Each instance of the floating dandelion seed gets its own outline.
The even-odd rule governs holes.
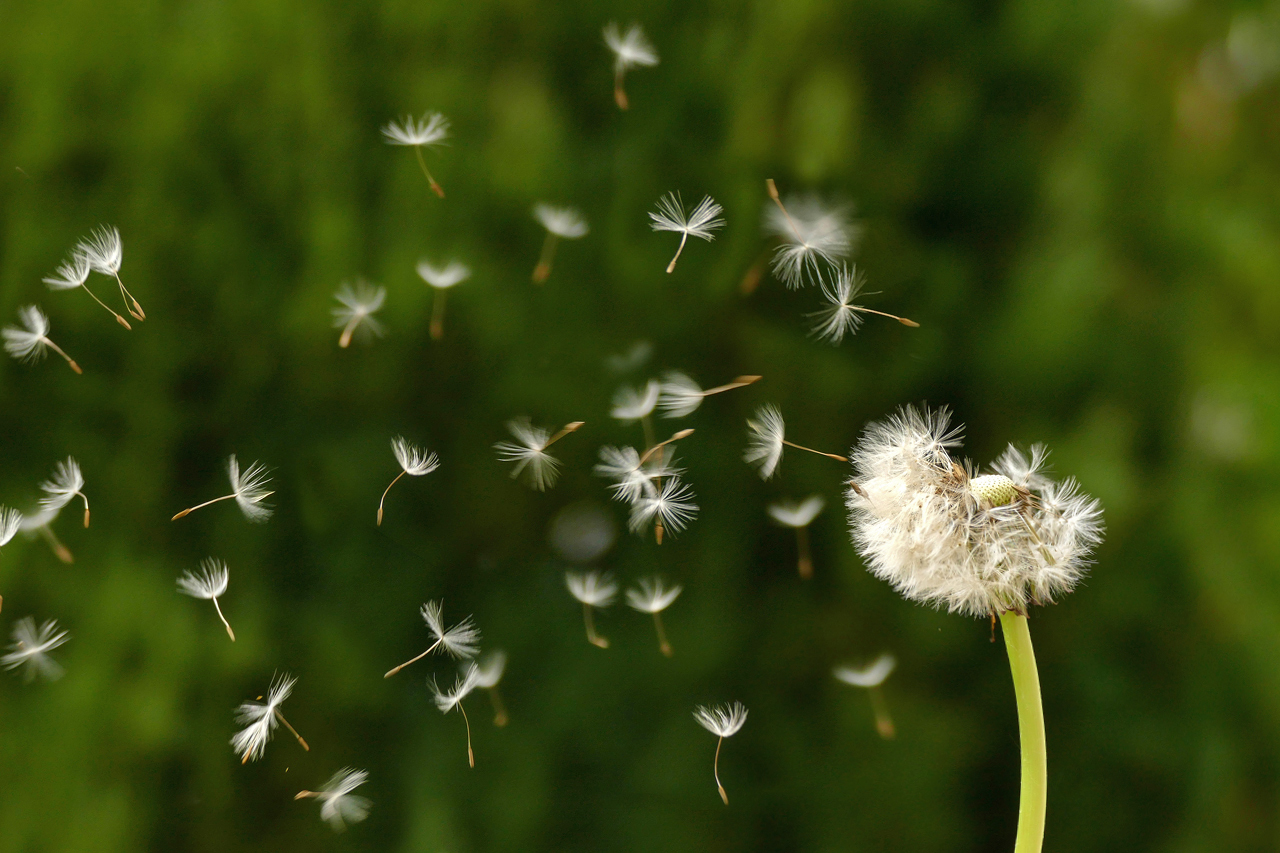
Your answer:
[[[321,801],[321,817],[336,831],[343,831],[348,823],[362,822],[367,816],[371,804],[369,800],[352,792],[367,781],[368,773],[363,770],[357,770],[348,767],[340,770],[331,777],[320,792],[302,791],[295,796],[295,800],[306,798],[315,798]]]
[[[354,334],[358,334],[362,340],[368,340],[371,336],[382,337],[385,329],[373,315],[382,308],[386,295],[386,288],[379,286],[375,288],[362,279],[357,279],[354,290],[349,283],[344,282],[334,297],[341,305],[330,310],[333,317],[333,327],[343,329],[339,341],[340,348],[348,348]]]
[[[21,526],[22,515],[18,510],[0,506],[0,547],[2,547],[14,538]]]
[[[124,285],[118,273],[122,265],[122,243],[119,231],[115,227],[103,225],[95,229],[90,236],[80,241],[72,252],[86,260],[92,270],[115,278],[128,311],[135,319],[142,321],[146,319],[144,311],[138,302]],[[124,321],[117,315],[118,320]]]
[[[709,196],[705,196],[688,217],[685,216],[681,199],[678,193],[668,193],[658,201],[657,211],[649,213],[652,230],[677,232],[683,234],[677,251],[666,269],[667,273],[672,273],[689,236],[698,237],[709,242],[714,239],[714,231],[724,226],[724,220],[717,218],[724,209]]]
[[[766,404],[758,409],[753,418],[748,419],[749,441],[748,447],[744,455],[744,461],[754,465],[758,463],[760,476],[766,480],[770,479],[777,470],[785,446],[803,450],[840,461],[848,461],[846,457],[816,450],[785,440],[785,424],[779,411],[774,405]]]
[[[488,691],[495,713],[494,724],[500,728],[508,724],[508,716],[498,690],[498,685],[504,675],[507,659],[505,652],[496,649],[476,664],[476,687]]]
[[[381,525],[383,517],[383,505],[387,494],[399,479],[405,475],[417,477],[430,473],[438,468],[440,463],[437,454],[415,446],[402,437],[396,436],[391,443],[393,452],[402,470],[391,482],[382,495],[377,514],[377,525]]]
[[[897,661],[892,654],[883,654],[878,658],[862,668],[836,667],[832,672],[838,680],[851,685],[867,689],[871,700],[877,731],[882,738],[889,739],[895,737],[895,727],[888,711],[880,686],[894,669]]]
[[[618,374],[625,374],[630,373],[640,368],[651,358],[653,351],[653,346],[649,341],[641,340],[635,342],[623,352],[612,354],[606,357],[605,366],[612,372]]]
[[[19,309],[19,318],[25,329],[7,325],[0,332],[4,339],[4,348],[11,356],[23,362],[34,362],[44,357],[47,349],[52,349],[62,357],[76,374],[82,374],[82,368],[49,338],[50,324],[46,315],[34,304]]]
[[[614,603],[618,587],[609,574],[595,571],[589,571],[585,573],[566,573],[566,584],[573,597],[583,605],[584,621],[587,638],[591,644],[603,649],[609,646],[608,640],[598,635],[595,630],[592,613],[593,608],[606,608]]]
[[[236,457],[233,453],[228,460],[228,473],[232,494],[213,499],[181,511],[173,516],[171,520],[177,520],[196,510],[217,502],[234,498],[247,519],[252,522],[265,522],[272,515],[272,508],[262,502],[275,492],[264,488],[271,480],[268,469],[260,463],[255,461],[242,474]]]
[[[854,304],[853,300],[861,293],[866,279],[855,269],[843,267],[836,270],[832,280],[822,276],[817,276],[827,306],[810,315],[816,320],[811,334],[837,345],[846,334],[855,334],[861,323],[863,314],[874,314],[896,320],[903,325],[917,329],[920,325],[912,320]]]
[[[92,269],[88,258],[81,251],[75,251],[68,260],[59,265],[54,275],[43,279],[51,290],[67,290],[77,288],[82,288],[102,307],[114,316],[118,323],[131,331],[131,325],[120,315],[104,303],[88,289],[86,282]]]
[[[424,652],[386,672],[383,678],[389,678],[408,666],[437,650],[459,659],[475,657],[479,650],[480,631],[475,627],[473,618],[469,616],[452,627],[445,629],[443,624],[442,615],[443,602],[429,601],[421,606],[420,613],[434,641]]]
[[[443,336],[443,325],[447,290],[469,278],[472,273],[468,266],[458,261],[452,261],[438,268],[425,259],[417,263],[416,272],[434,290],[433,311],[429,329],[432,340],[440,340]]]
[[[667,530],[674,534],[684,529],[697,515],[699,508],[693,501],[696,496],[690,487],[681,481],[678,476],[669,476],[654,493],[644,493],[633,502],[629,522],[629,529],[633,532],[639,532],[653,522],[656,542],[660,545]]]
[[[310,751],[309,745],[286,719],[278,708],[290,694],[297,679],[287,674],[277,674],[271,683],[266,702],[252,701],[241,704],[236,711],[236,722],[247,726],[235,734],[230,742],[236,752],[241,755],[243,764],[251,760],[257,760],[265,753],[265,747],[273,735],[278,721],[288,729],[306,751]]]
[[[616,481],[610,487],[615,499],[632,504],[645,495],[657,495],[663,479],[683,475],[683,469],[675,467],[674,447],[673,443],[691,435],[694,429],[679,430],[667,440],[650,447],[642,455],[633,447],[603,447],[598,451],[601,462],[595,465],[593,470],[595,474]]]
[[[571,207],[557,207],[540,203],[534,207],[534,216],[547,231],[539,261],[532,274],[532,280],[536,283],[542,283],[549,277],[556,248],[559,239],[578,239],[586,235],[589,231],[587,223],[579,211]]]
[[[704,390],[688,376],[680,372],[672,371],[665,374],[660,384],[660,393],[656,403],[664,418],[677,418],[686,416],[696,410],[706,397],[749,385],[758,381],[763,377],[756,375],[746,375],[737,377],[727,384]]]
[[[808,526],[824,507],[824,500],[819,496],[813,495],[800,502],[785,501],[769,505],[767,511],[776,522],[784,526],[793,528],[796,532],[798,553],[798,571],[801,578],[808,579],[812,577],[813,567],[808,538]]]
[[[53,533],[51,525],[60,513],[60,509],[44,509],[32,514],[23,516],[19,524],[19,530],[29,537],[37,535],[43,537],[57,558],[61,561],[68,564],[73,563],[73,557],[70,551]]]
[[[78,463],[71,457],[56,464],[53,477],[39,486],[47,494],[40,501],[41,510],[60,510],[71,502],[77,496],[83,500],[84,506],[83,524],[85,528],[89,527],[90,515],[88,500],[83,491],[85,482]]]
[[[64,674],[63,668],[49,656],[49,652],[65,643],[69,636],[68,632],[59,630],[55,620],[47,620],[37,629],[33,617],[27,617],[17,621],[12,630],[13,641],[9,646],[10,652],[0,658],[0,663],[9,671],[25,665],[24,680],[30,683],[37,675],[47,680],[56,680]]]
[[[697,706],[693,715],[700,725],[718,737],[714,767],[714,773],[718,791],[725,805],[728,805],[728,797],[718,777],[718,758],[723,739],[735,734],[743,727],[749,711],[739,702],[735,702],[731,705],[705,706]]]
[[[507,427],[517,442],[498,442],[493,446],[498,452],[499,461],[516,463],[511,473],[513,479],[524,473],[527,483],[537,491],[544,491],[553,486],[558,477],[559,461],[546,452],[546,448],[585,424],[581,421],[568,423],[552,436],[549,429],[532,426],[527,416],[508,421]]]
[[[992,467],[993,473],[980,476],[954,460],[949,451],[960,444],[961,429],[951,430],[946,409],[931,412],[905,407],[889,419],[868,426],[853,453],[855,473],[847,497],[853,541],[872,573],[891,584],[905,598],[972,616],[1000,618],[1017,701],[1022,755],[1021,801],[1017,837],[1018,849],[1040,850],[1043,837],[1047,784],[1043,709],[1026,614],[1029,605],[1049,603],[1078,584],[1103,533],[1099,501],[1081,493],[1074,479],[1056,483],[1043,473],[1047,450],[1034,446],[1029,458],[1011,445]]]
[[[212,601],[218,616],[225,628],[231,640],[235,641],[234,632],[223,614],[217,599],[225,593],[229,584],[229,570],[225,562],[213,558],[209,558],[201,562],[199,573],[186,572],[178,579],[177,584],[180,593],[199,599]]]
[[[423,147],[435,147],[444,145],[449,133],[449,120],[440,113],[426,113],[419,122],[411,116],[406,116],[401,125],[393,121],[381,128],[388,144],[413,147],[419,164],[433,191],[443,200],[445,194],[427,168],[422,153]]]
[[[848,207],[826,205],[815,196],[789,199],[790,209],[783,204],[773,180],[768,178],[766,185],[774,205],[766,208],[764,222],[765,232],[783,241],[775,252],[772,264],[773,273],[791,290],[803,286],[805,272],[817,281],[820,277],[823,263],[833,266],[851,253],[861,230],[848,222]]]
[[[665,587],[661,578],[654,577],[639,580],[639,589],[633,588],[626,590],[627,603],[633,609],[653,616],[661,653],[667,657],[673,657],[673,650],[667,639],[660,613],[670,606],[682,592],[682,585]]]
[[[474,768],[475,764],[471,741],[469,721],[462,703],[466,696],[478,686],[478,667],[473,663],[468,666],[465,673],[456,679],[454,687],[446,692],[439,689],[434,676],[428,681],[437,708],[445,714],[456,708],[463,716],[467,734],[467,746],[469,766]]]
[[[621,33],[617,24],[612,21],[605,26],[603,33],[606,44],[613,53],[615,58],[614,68],[615,80],[614,96],[617,107],[626,111],[630,105],[624,89],[624,79],[626,71],[634,67],[651,67],[658,64],[659,58],[653,46],[646,38],[640,25],[634,23],[629,26],[625,33]]]

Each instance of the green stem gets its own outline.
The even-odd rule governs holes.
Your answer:
[[[1021,759],[1021,792],[1015,853],[1041,853],[1047,801],[1047,764],[1043,710],[1037,669],[1026,616],[1009,611],[1000,615],[1015,691],[1020,733]]]

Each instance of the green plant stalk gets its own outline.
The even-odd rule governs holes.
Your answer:
[[[1047,802],[1047,760],[1044,721],[1038,674],[1026,616],[1010,611],[1000,615],[1014,685],[1019,723],[1021,756],[1021,789],[1015,853],[1041,853]]]

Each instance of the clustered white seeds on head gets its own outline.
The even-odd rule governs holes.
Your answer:
[[[982,618],[1008,611],[1025,612],[1030,604],[1048,603],[1073,588],[1083,576],[1103,531],[1099,502],[1081,493],[1074,479],[1056,483],[1043,473],[1045,450],[1037,447],[1029,458],[1012,445],[991,468],[1015,485],[1020,497],[1006,505],[990,505],[970,488],[971,472],[952,458],[949,450],[959,445],[960,429],[952,430],[946,409],[922,412],[908,406],[889,419],[869,426],[854,451],[855,478],[847,496],[854,541],[873,573],[892,584],[904,597]]]

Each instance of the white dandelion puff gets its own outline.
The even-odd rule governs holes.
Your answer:
[[[374,287],[362,279],[357,279],[354,289],[350,283],[343,282],[334,297],[341,305],[330,310],[333,317],[333,327],[343,329],[339,341],[340,348],[348,348],[354,333],[364,340],[374,336],[381,337],[384,333],[384,328],[374,316],[382,307],[386,296],[386,288],[381,286]]]
[[[746,375],[737,377],[729,383],[704,390],[693,380],[685,374],[677,371],[670,371],[663,375],[656,405],[664,418],[677,418],[687,416],[697,409],[706,397],[752,384],[763,377],[756,375]]]
[[[219,497],[183,510],[173,516],[171,520],[177,520],[198,509],[223,500],[234,499],[244,515],[250,522],[264,522],[271,517],[273,511],[270,505],[264,503],[265,499],[275,493],[264,487],[271,482],[269,470],[259,462],[254,462],[242,473],[236,456],[232,454],[228,460],[228,473],[232,494]]]
[[[338,771],[330,778],[320,792],[302,791],[295,796],[295,800],[306,798],[315,798],[321,801],[321,819],[326,820],[335,831],[343,831],[347,824],[361,822],[366,818],[371,804],[369,800],[352,792],[368,780],[368,772],[347,767]]]
[[[812,577],[813,567],[808,535],[808,526],[825,506],[821,496],[813,495],[798,503],[793,501],[784,501],[769,505],[767,509],[769,515],[779,524],[796,530],[798,556],[798,573],[803,580]]]
[[[546,451],[548,447],[585,424],[581,421],[569,423],[553,435],[548,429],[533,426],[526,416],[507,422],[507,428],[515,438],[515,442],[499,442],[494,445],[499,461],[516,463],[510,475],[514,479],[523,473],[528,484],[537,491],[544,491],[554,485],[558,476],[560,462]]]
[[[765,404],[758,409],[753,417],[747,420],[749,442],[743,458],[748,464],[758,464],[760,476],[766,480],[770,479],[777,470],[785,447],[792,447],[840,461],[848,461],[846,457],[816,450],[796,444],[785,439],[785,423],[778,409],[770,404]]]
[[[874,314],[896,320],[903,325],[914,328],[920,327],[915,321],[855,304],[853,300],[860,294],[866,279],[854,268],[842,267],[835,270],[833,278],[817,275],[826,306],[808,316],[816,319],[811,331],[814,336],[837,345],[846,334],[855,334],[863,320],[863,314]]]
[[[549,277],[555,252],[559,239],[579,239],[589,232],[588,224],[577,209],[570,207],[557,207],[539,202],[534,208],[534,216],[547,231],[539,260],[533,271],[532,280],[536,283],[542,283]]]
[[[46,349],[52,349],[66,361],[73,371],[79,374],[83,372],[77,363],[73,360],[49,338],[50,324],[46,315],[34,304],[19,309],[19,319],[23,327],[7,326],[0,330],[0,334],[4,339],[4,349],[14,358],[27,363],[38,361],[46,355]]]
[[[687,217],[684,212],[682,201],[678,193],[667,193],[657,202],[657,211],[649,213],[652,230],[678,232],[682,235],[678,249],[667,268],[668,273],[672,273],[688,238],[694,236],[710,242],[714,239],[714,231],[724,226],[725,222],[718,217],[724,209],[709,196],[705,196]]]
[[[199,599],[212,601],[218,616],[233,643],[236,636],[220,608],[218,600],[227,590],[229,585],[229,569],[225,562],[213,558],[209,558],[201,562],[199,573],[187,571],[178,579],[177,584],[180,593]]]
[[[104,303],[87,287],[87,280],[92,270],[89,258],[82,252],[76,249],[68,260],[59,265],[54,275],[42,280],[52,291],[82,288],[102,307],[115,317],[118,323],[128,329],[132,326],[120,315]]]
[[[714,773],[718,791],[725,805],[728,805],[728,797],[718,777],[718,759],[723,739],[735,734],[743,727],[749,711],[739,702],[735,702],[731,705],[705,706],[697,706],[693,714],[697,723],[718,737],[714,767]]]
[[[629,521],[629,529],[633,532],[639,532],[650,524],[654,524],[656,542],[661,545],[666,530],[674,534],[684,529],[697,515],[699,508],[694,501],[695,495],[691,488],[676,476],[670,476],[665,479],[660,488],[651,493],[647,492],[633,501]]]
[[[280,705],[290,696],[297,679],[287,674],[278,674],[273,678],[265,703],[255,700],[243,703],[236,709],[236,722],[246,727],[233,736],[231,743],[235,752],[241,755],[242,764],[261,758],[267,745],[274,733],[277,723],[283,724],[295,737],[304,750],[310,751],[309,745],[280,712]]]
[[[49,652],[65,643],[69,636],[68,632],[59,629],[56,620],[47,620],[37,629],[35,621],[32,617],[26,617],[15,623],[11,635],[13,639],[9,646],[10,652],[0,658],[0,664],[10,670],[25,666],[24,678],[28,683],[38,676],[48,680],[56,680],[64,674],[63,668],[49,656]]]
[[[426,166],[422,153],[423,147],[437,147],[445,144],[449,134],[449,120],[439,112],[425,113],[421,120],[416,120],[411,116],[406,116],[400,124],[393,121],[384,126],[381,131],[389,144],[412,147],[422,170],[431,188],[440,198],[444,198],[444,191],[434,179]]]
[[[469,616],[457,624],[445,629],[442,616],[443,601],[428,601],[421,606],[420,613],[434,641],[424,652],[386,672],[383,678],[389,678],[408,666],[437,650],[459,659],[473,658],[479,651],[480,631],[476,628],[473,617]]]
[[[600,648],[608,648],[609,641],[596,633],[592,614],[593,608],[607,608],[615,602],[618,586],[609,574],[595,571],[589,571],[584,573],[566,572],[566,585],[573,597],[583,605],[584,623],[588,642]]]
[[[508,715],[498,689],[499,684],[505,672],[507,661],[507,654],[500,650],[495,650],[487,655],[476,664],[476,687],[488,691],[493,706],[495,715],[494,724],[499,727],[505,726],[508,722]]]
[[[383,517],[383,508],[386,495],[399,479],[406,475],[416,477],[423,476],[437,469],[440,463],[437,454],[416,446],[403,437],[397,436],[391,442],[393,453],[402,470],[391,482],[382,495],[377,514],[377,525],[381,525]]]
[[[775,252],[772,264],[773,273],[789,288],[794,289],[803,285],[805,272],[815,279],[820,276],[823,264],[832,266],[850,255],[862,230],[848,220],[849,207],[824,204],[817,196],[790,197],[784,206],[773,180],[769,179],[766,184],[774,204],[766,207],[764,219],[764,231],[783,241]]]
[[[632,23],[623,34],[616,22],[610,22],[603,30],[604,40],[614,55],[615,101],[618,107],[623,110],[628,109],[629,103],[624,86],[625,71],[637,67],[651,67],[658,64],[659,58],[653,46],[648,40],[639,24]]]
[[[673,650],[667,638],[661,618],[661,612],[668,608],[679,596],[684,588],[680,585],[665,586],[660,577],[640,579],[638,588],[629,588],[626,592],[627,605],[637,611],[651,614],[654,620],[660,651],[665,657],[673,656]]]
[[[475,764],[469,722],[462,702],[478,685],[478,667],[473,663],[468,666],[465,672],[456,679],[453,688],[448,691],[441,691],[433,675],[429,683],[435,705],[445,715],[456,708],[462,714],[466,726],[469,766],[474,768]]]
[[[80,467],[72,456],[56,464],[53,477],[39,486],[46,494],[40,501],[41,510],[60,510],[71,502],[77,496],[81,498],[84,506],[83,525],[87,528],[90,523],[90,513],[88,500],[83,491],[85,483]]]
[[[470,278],[472,272],[469,266],[458,261],[454,260],[440,266],[435,265],[426,259],[421,259],[416,267],[417,274],[434,290],[432,314],[429,329],[432,340],[440,340],[443,336],[443,326],[447,291],[456,285]]]
[[[889,739],[894,737],[896,730],[883,696],[880,687],[897,665],[893,655],[885,653],[865,666],[858,668],[845,666],[837,667],[833,670],[834,677],[847,684],[867,689],[870,696],[877,730],[882,738]]]
[[[119,274],[123,258],[121,235],[115,227],[103,225],[95,229],[90,236],[81,240],[73,250],[73,254],[81,256],[88,264],[92,271],[115,278],[128,311],[134,318],[140,321],[145,320],[145,313],[138,302],[123,284]],[[118,314],[116,318],[128,328],[128,324]]]

